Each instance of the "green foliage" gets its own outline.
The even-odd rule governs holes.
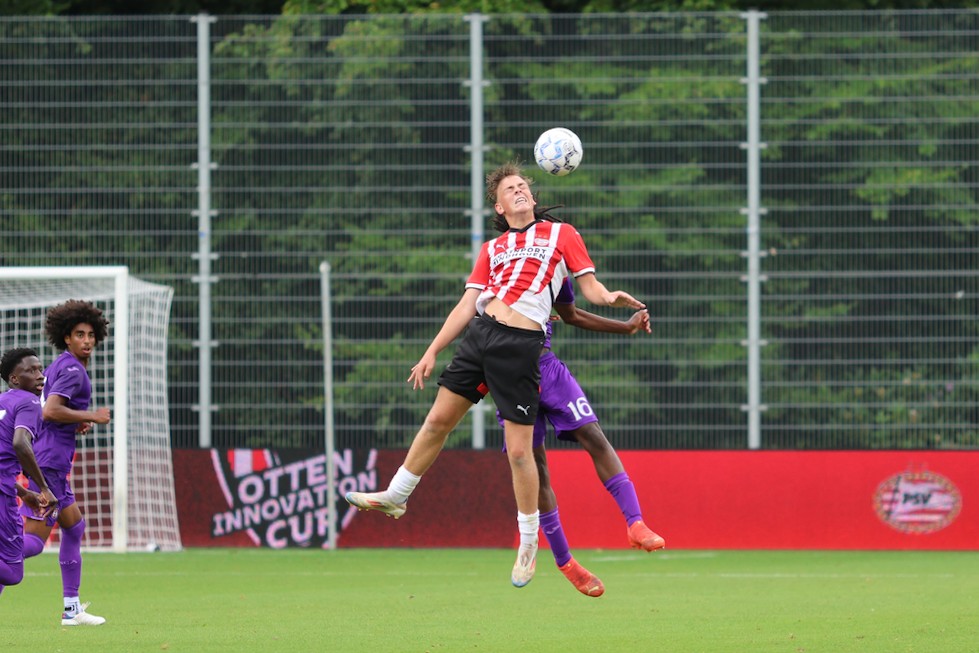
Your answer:
[[[73,2],[70,0],[64,0],[60,1],[54,0],[3,0],[0,4],[0,15],[19,16],[48,16],[60,14],[66,11]]]
[[[224,363],[214,373],[227,431],[246,433],[250,442],[286,446],[304,441],[294,424],[319,422],[321,329],[307,298],[318,296],[317,265],[329,258],[336,278],[339,414],[350,431],[374,431],[380,446],[403,446],[423,418],[428,398],[405,387],[404,378],[461,292],[469,267],[469,135],[467,23],[435,3],[290,0],[274,19],[216,23],[212,62],[213,231],[215,335]],[[925,275],[892,283],[902,270],[972,270],[977,222],[974,117],[979,111],[973,84],[979,73],[966,14],[954,30],[931,29],[905,38],[907,16],[886,16],[875,31],[851,28],[816,39],[782,15],[763,34],[763,117],[764,269],[763,326],[767,423],[788,443],[799,425],[818,424],[844,432],[846,446],[966,446],[973,432],[956,441],[915,424],[974,423],[976,311],[962,296],[973,297],[974,281]],[[741,424],[745,390],[744,155],[744,23],[737,14],[640,14],[602,17],[543,14],[545,4],[473,3],[454,5],[451,11],[495,14],[486,29],[485,135],[488,167],[523,155],[543,122],[594,129],[606,146],[586,150],[585,165],[568,178],[537,180],[541,202],[569,204],[558,213],[582,232],[604,280],[612,279],[651,305],[655,337],[620,343],[564,329],[559,340],[596,365],[582,369],[582,382],[610,424],[700,424],[707,405],[719,423]],[[6,61],[31,61],[35,80],[10,80],[4,91],[5,172],[28,180],[0,195],[5,230],[3,257],[11,265],[127,263],[136,275],[177,279],[175,336],[183,353],[196,335],[195,234],[188,226],[196,201],[196,72],[185,20],[162,21],[162,34],[179,36],[173,57],[155,61],[155,44],[125,37],[123,54],[111,49],[114,32],[93,21],[0,23],[0,54]],[[662,9],[729,9],[737,2],[653,3]],[[913,340],[908,333],[901,294],[921,301]],[[946,380],[941,361],[951,340],[962,370]],[[130,67],[126,71],[80,65],[122,56]],[[243,379],[238,360],[265,364],[260,378]],[[628,2],[590,2],[589,11],[638,9]],[[72,61],[94,79],[76,79],[60,61]],[[303,390],[283,379],[282,360],[303,361],[287,373]],[[105,236],[118,237],[125,247],[103,254]],[[55,135],[31,125],[77,125]],[[896,45],[906,57],[867,56]],[[650,40],[639,59],[631,35]],[[863,361],[842,372],[830,368],[839,361]],[[173,371],[180,382],[192,375],[186,364]],[[833,61],[833,75],[813,68]],[[38,56],[34,39],[51,43]],[[697,446],[696,433],[676,446]]]
[[[457,2],[441,2],[433,0],[286,0],[281,13],[295,15],[324,15],[359,13],[381,15],[414,14],[426,13],[441,14],[455,13],[466,14],[472,13],[503,14],[524,12],[531,13],[544,13],[548,11],[547,3],[534,0],[461,0]]]

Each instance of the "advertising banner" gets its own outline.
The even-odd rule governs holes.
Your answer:
[[[880,452],[696,451],[624,451],[618,453],[635,486],[647,525],[665,537],[671,549],[784,549],[979,550],[979,452],[888,451]],[[328,535],[326,459],[320,450],[174,450],[174,462],[181,533],[185,546],[324,547]],[[398,521],[377,513],[357,512],[342,499],[345,492],[383,490],[404,458],[404,450],[342,450],[335,453],[340,547],[513,547],[517,540],[512,485],[506,456],[498,451],[443,451],[408,502],[408,512]],[[549,466],[564,529],[573,548],[628,548],[625,519],[597,476],[590,458],[582,451],[564,450],[548,452]]]
[[[646,523],[666,539],[668,548],[699,549],[913,549],[979,550],[979,452],[886,451],[876,452],[702,451],[626,451],[619,454],[636,486]],[[563,450],[547,454],[566,534],[574,547],[621,547],[625,540],[622,517],[615,504],[597,480],[589,457],[580,452]]]

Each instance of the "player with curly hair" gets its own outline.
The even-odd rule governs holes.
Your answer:
[[[101,309],[87,301],[71,300],[49,309],[44,331],[49,342],[63,353],[45,370],[44,401],[42,413],[41,435],[35,448],[38,463],[60,505],[58,514],[40,518],[22,506],[21,513],[25,518],[24,558],[39,555],[56,521],[62,531],[59,558],[62,576],[64,603],[61,624],[65,626],[89,625],[96,626],[105,623],[105,619],[86,612],[87,604],[80,603],[79,594],[82,566],[81,545],[85,522],[68,481],[75,453],[76,436],[88,432],[94,423],[109,424],[111,416],[107,407],[90,410],[92,387],[87,368],[92,352],[108,335],[108,322]],[[30,490],[38,490],[32,481]]]
[[[0,376],[10,389],[0,395],[0,594],[6,586],[20,584],[24,575],[23,533],[24,525],[18,510],[17,496],[38,516],[45,517],[57,512],[58,504],[38,466],[31,443],[38,436],[41,422],[41,404],[39,399],[44,383],[42,366],[36,352],[28,348],[16,348],[5,352],[0,360]],[[36,482],[41,492],[33,492],[21,486],[16,479],[21,471]]]

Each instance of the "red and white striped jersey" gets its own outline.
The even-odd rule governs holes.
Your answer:
[[[481,290],[475,307],[481,315],[492,298],[498,298],[517,312],[539,323],[543,329],[551,313],[553,298],[557,295],[564,280],[570,275],[576,277],[596,270],[582,239],[575,228],[569,224],[538,220],[521,231],[511,230],[483,244],[473,270],[465,287]]]

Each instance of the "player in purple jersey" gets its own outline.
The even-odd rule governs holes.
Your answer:
[[[79,594],[82,567],[81,546],[85,523],[68,481],[74,457],[76,436],[89,432],[93,423],[108,424],[110,420],[109,408],[90,410],[91,382],[87,372],[87,366],[93,350],[108,335],[108,323],[101,310],[88,301],[70,300],[48,310],[44,332],[51,345],[63,352],[45,371],[43,418],[40,437],[35,448],[38,463],[60,505],[57,517],[39,518],[21,508],[21,513],[26,517],[24,529],[24,557],[33,557],[41,552],[56,521],[61,529],[61,541],[59,553],[63,586],[64,606],[62,626],[95,625],[105,624],[105,619],[86,612],[87,604],[80,603]],[[29,489],[38,491],[32,482]]]
[[[559,439],[579,442],[590,455],[600,480],[617,503],[626,521],[628,539],[633,548],[652,551],[665,547],[665,540],[645,525],[635,489],[617,454],[601,428],[586,395],[571,372],[551,350],[553,321],[547,324],[543,351],[540,358],[541,388],[540,409],[534,426],[533,451],[538,470],[540,523],[559,568],[580,592],[589,596],[602,596],[604,587],[600,580],[573,558],[560,521],[555,494],[550,484],[544,444],[548,421],[552,424]],[[641,330],[650,333],[648,310],[640,310],[627,321],[610,320],[576,308],[572,284],[566,280],[552,304],[562,320],[581,329],[631,335]],[[540,214],[549,219],[555,219],[549,212],[553,207],[539,209]]]
[[[41,421],[41,406],[39,398],[44,382],[42,367],[35,351],[26,347],[8,350],[0,360],[0,376],[10,388],[0,396],[0,594],[5,586],[20,584],[24,575],[23,535],[24,525],[18,510],[17,497],[36,515],[45,516],[55,513],[59,503],[50,490],[36,461],[31,443],[39,433]],[[33,492],[21,486],[16,479],[22,471],[35,481],[41,492]]]

